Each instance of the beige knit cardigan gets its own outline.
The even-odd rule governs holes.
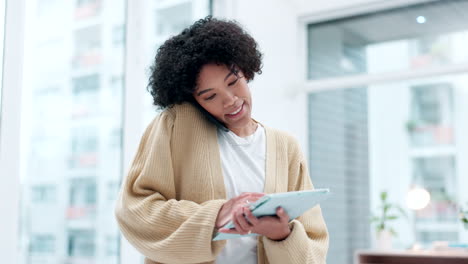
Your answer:
[[[128,241],[146,257],[145,263],[214,263],[217,255],[225,245],[225,241],[212,241],[218,211],[226,200],[225,188],[217,139],[217,129],[200,114],[198,110],[189,104],[181,104],[166,110],[156,117],[148,127],[143,135],[136,155],[127,176],[124,180],[116,205],[115,212],[121,231]],[[322,216],[320,207],[318,205],[290,223],[292,233],[283,241],[274,241],[262,236],[258,237],[257,255],[259,264],[314,263],[325,263],[328,246],[328,232]],[[266,171],[264,192],[269,193],[293,191],[313,188],[306,166],[306,162],[295,139],[285,133],[265,127],[267,143],[266,156]]]

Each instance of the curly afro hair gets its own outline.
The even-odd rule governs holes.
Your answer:
[[[247,80],[253,80],[256,73],[261,75],[262,55],[255,40],[247,33],[241,27],[237,22],[216,19],[209,16],[199,20],[189,27],[183,30],[180,34],[170,38],[158,49],[154,63],[151,67],[151,75],[149,79],[148,90],[152,94],[154,106],[165,108],[185,102],[194,102],[193,94],[200,71],[203,66],[210,63],[231,67],[236,66],[242,71]]]

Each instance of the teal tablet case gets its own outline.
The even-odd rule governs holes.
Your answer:
[[[278,207],[282,207],[290,217],[290,221],[298,217],[308,210],[316,206],[321,201],[327,198],[330,194],[329,189],[317,189],[311,190],[290,192],[269,194],[264,196],[249,206],[250,209],[255,217],[270,216],[276,215],[276,210]],[[214,241],[249,236],[257,236],[258,234],[253,233],[245,235],[235,234],[229,234],[217,232],[213,238]],[[231,221],[222,228],[234,228],[234,223]]]

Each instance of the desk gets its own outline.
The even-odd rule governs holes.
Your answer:
[[[385,264],[389,263],[396,264],[468,264],[468,251],[456,251],[452,252],[432,251],[386,251],[364,250],[355,252],[355,264]]]

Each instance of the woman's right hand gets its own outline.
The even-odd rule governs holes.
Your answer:
[[[247,206],[248,204],[256,201],[266,194],[263,193],[245,192],[240,195],[229,200],[225,203],[223,205],[219,211],[216,221],[216,228],[220,228],[229,222],[233,217],[234,213],[238,208]]]

